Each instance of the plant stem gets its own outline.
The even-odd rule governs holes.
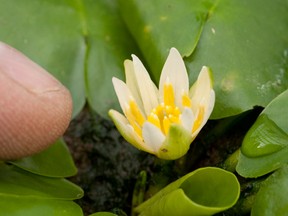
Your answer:
[[[240,152],[240,148],[235,151],[235,152],[228,156],[228,158],[224,161],[222,165],[220,165],[220,167],[226,170],[231,172],[235,172],[236,170],[236,166],[238,162]]]
[[[147,175],[146,171],[141,171],[138,177],[134,188],[132,200],[132,205],[131,216],[135,216],[137,215],[134,210],[134,208],[141,204],[144,200],[145,191],[146,187]]]

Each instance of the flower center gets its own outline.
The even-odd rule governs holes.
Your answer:
[[[147,118],[148,121],[156,126],[166,135],[168,132],[171,124],[174,123],[180,123],[179,117],[180,115],[180,111],[178,107],[176,106],[172,106],[164,104],[166,103],[162,103],[155,108],[154,108],[150,114]]]
[[[171,124],[176,123],[181,123],[180,117],[181,113],[180,109],[175,105],[175,101],[174,90],[172,84],[168,82],[168,83],[164,84],[163,98],[163,102],[153,109],[147,117],[147,121],[153,124],[161,130],[163,134],[167,135],[169,131]],[[130,100],[126,110],[125,114],[130,124],[138,135],[142,138],[142,127],[145,121],[146,121],[145,117],[134,100]],[[204,112],[204,108],[200,107],[192,129],[192,133],[197,130],[200,126],[203,120]],[[182,106],[191,108],[191,100],[187,94],[182,94]]]
[[[175,100],[174,91],[173,87],[171,83],[168,82],[164,84],[163,95],[163,103],[159,104],[156,108],[155,107],[147,118],[147,120],[159,128],[166,135],[169,131],[170,125],[173,123],[180,123],[180,119],[179,118],[181,113],[179,108],[175,105]]]

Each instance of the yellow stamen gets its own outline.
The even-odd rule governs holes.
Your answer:
[[[125,114],[130,124],[138,135],[142,138],[142,129],[137,123],[135,120],[135,116],[132,113],[130,109],[129,108],[126,112],[126,114]]]
[[[189,97],[187,93],[186,93],[182,95],[182,105],[185,107],[191,107],[192,103],[191,104],[191,99]]]
[[[145,119],[138,106],[135,102],[136,101],[131,100],[129,103],[129,105],[125,113],[126,116],[130,124],[134,129],[137,134],[142,138],[142,125],[144,124],[145,120]]]
[[[163,104],[161,104],[156,107],[156,108],[152,110],[151,114],[149,115],[147,120],[159,128],[165,134],[166,134],[170,131],[169,130],[171,123],[180,123],[179,116],[180,118],[180,111],[178,107],[174,106],[167,106]]]
[[[169,115],[168,117],[171,123],[180,123],[179,117],[178,116],[176,117],[173,115]]]
[[[201,125],[203,121],[204,115],[204,107],[200,107],[199,110],[198,114],[193,126],[192,133],[196,131]]]
[[[136,102],[131,100],[129,106],[130,104],[130,109],[133,116],[134,116],[135,120],[139,126],[142,126],[145,120],[145,119],[136,103],[134,103]]]
[[[168,134],[171,123],[169,119],[165,116],[163,120],[163,129],[165,134]]]
[[[167,106],[175,106],[174,101],[174,91],[173,87],[171,83],[165,83],[164,86],[164,104]]]
[[[171,83],[166,83],[164,86],[164,102],[155,107],[147,117],[147,121],[153,124],[161,130],[165,135],[168,134],[170,127],[172,123],[181,123],[179,118],[181,113],[179,108],[175,104],[174,99],[175,99],[174,95],[174,91],[173,87]],[[130,124],[134,129],[137,134],[142,138],[142,127],[145,121],[145,117],[142,113],[137,104],[134,100],[131,100],[125,113],[128,120]]]
[[[161,125],[158,117],[155,113],[151,113],[148,117],[148,119],[147,120],[151,123],[158,127],[159,128],[161,128]]]

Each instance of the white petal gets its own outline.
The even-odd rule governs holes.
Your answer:
[[[204,123],[205,121],[204,125],[207,122],[213,110],[215,102],[215,94],[214,90],[211,90],[210,93],[210,98],[208,99],[206,104],[205,105],[205,112],[203,120]]]
[[[125,138],[126,141],[133,145],[137,148],[150,153],[153,153],[153,149],[148,146],[146,146],[142,140],[136,133],[133,128],[129,123],[125,116],[118,112],[114,110],[109,110],[109,116],[110,116],[121,135]]]
[[[210,99],[210,95],[212,88],[212,81],[209,73],[210,73],[208,68],[204,66],[203,66],[201,71],[200,72],[197,80],[195,84],[191,87],[190,92],[191,93],[192,93],[191,97],[192,103],[192,109],[194,113],[196,112],[200,104],[201,104],[205,101]]]
[[[144,107],[141,98],[135,74],[134,66],[132,61],[130,60],[125,60],[124,63],[125,70],[126,84],[130,90],[137,104],[142,112],[143,114],[144,112]]]
[[[213,110],[215,101],[215,94],[214,90],[211,90],[210,93],[210,97],[208,98],[204,101],[203,100],[201,106],[203,106],[205,111],[202,123],[201,124],[194,133],[193,136],[198,134],[203,127],[205,125],[209,118]]]
[[[137,56],[133,55],[132,54],[134,69],[136,78],[139,91],[146,115],[149,115],[153,108],[157,107],[158,103],[159,105],[158,98],[158,91],[155,85],[151,79],[147,71],[140,60],[139,60]]]
[[[148,146],[153,149],[156,154],[158,152],[166,137],[163,134],[159,128],[149,122],[145,122],[143,126],[142,134],[144,141],[145,145]]]
[[[123,81],[118,79],[118,78],[113,77],[112,80],[115,91],[118,98],[119,103],[124,113],[127,107],[126,107],[130,100],[133,99],[133,96],[131,92],[127,86]]]
[[[192,128],[194,124],[195,118],[195,117],[192,110],[189,108],[185,107],[180,117],[181,121],[182,124],[184,128],[188,131],[192,131]]]
[[[182,96],[183,92],[188,93],[189,87],[189,80],[186,68],[183,60],[180,54],[177,49],[173,48],[171,48],[169,54],[162,70],[162,71],[159,84],[159,91],[160,97],[163,97],[163,88],[166,81],[168,77],[168,79],[171,83],[174,89],[175,98],[175,102],[177,106],[182,106]]]

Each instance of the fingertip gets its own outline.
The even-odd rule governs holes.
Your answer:
[[[47,148],[57,140],[64,133],[68,126],[71,118],[72,110],[72,101],[70,91],[57,80],[43,69],[22,54],[6,45],[0,44],[0,76],[0,159],[5,160],[12,159],[16,159],[34,154]]]

